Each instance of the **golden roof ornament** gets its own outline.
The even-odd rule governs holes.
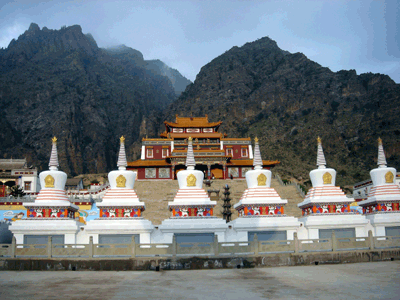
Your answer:
[[[188,139],[190,141],[192,141],[192,137],[190,135]]]
[[[378,145],[382,145],[382,140],[379,136],[378,141]]]
[[[254,139],[257,144],[259,141],[259,140],[256,136],[255,139]]]
[[[57,142],[57,138],[55,136],[52,138],[52,142],[55,143]]]
[[[322,143],[321,139],[318,135],[317,139],[317,143],[320,144]]]
[[[121,136],[120,139],[120,143],[124,143],[125,141],[125,140],[124,136]]]

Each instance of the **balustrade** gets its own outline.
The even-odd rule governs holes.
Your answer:
[[[152,244],[136,244],[133,238],[131,244],[93,244],[93,239],[91,238],[88,244],[52,244],[50,238],[48,244],[16,244],[14,238],[12,244],[0,244],[0,257],[15,257],[20,258],[35,257],[39,258],[62,257],[85,257],[90,258],[97,257],[147,257],[198,256],[261,255],[265,254],[322,252],[385,249],[400,248],[400,236],[385,236],[375,237],[370,233],[368,237],[343,238],[336,238],[333,232],[332,238],[320,239],[311,239],[299,240],[295,234],[294,240],[268,241],[259,241],[255,234],[254,241],[242,242],[218,242],[216,235],[213,242],[191,243],[177,243],[174,237],[172,245],[168,243]]]

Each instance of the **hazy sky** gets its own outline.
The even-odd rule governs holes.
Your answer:
[[[123,44],[141,51],[146,59],[160,59],[193,81],[201,67],[234,46],[239,46],[265,36],[269,37],[276,41],[279,47],[292,53],[301,52],[311,59],[333,71],[355,69],[358,74],[368,72],[388,74],[395,82],[400,83],[400,2],[395,0],[385,1],[294,1],[216,1],[166,1],[72,1],[0,0],[0,47],[7,47],[12,38],[16,38],[26,30],[31,22],[37,23],[40,27],[46,26],[50,29],[59,29],[64,25],[81,24],[84,33],[91,33],[100,47]]]

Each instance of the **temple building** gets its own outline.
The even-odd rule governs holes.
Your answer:
[[[33,168],[33,166],[28,166],[26,159],[14,159],[0,159],[0,197],[5,197],[11,192],[11,187],[15,185],[19,185],[23,189],[26,194],[31,195],[36,195],[40,188],[39,180],[38,179],[37,168]]]
[[[253,160],[252,147],[250,138],[228,138],[226,134],[218,132],[220,126],[223,122],[209,122],[207,114],[205,117],[179,117],[177,114],[175,122],[164,122],[166,130],[157,138],[142,138],[141,159],[132,162],[128,162],[127,170],[137,171],[138,176],[137,180],[150,179],[176,179],[178,172],[184,170],[189,136],[193,138],[193,147],[196,164],[195,169],[203,172],[208,179],[244,178],[247,171],[252,170]],[[280,161],[275,161],[263,160],[262,165],[265,169],[269,169],[278,164]]]

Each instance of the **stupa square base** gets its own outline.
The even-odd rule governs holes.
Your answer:
[[[224,242],[225,240],[226,231],[228,230],[228,225],[225,220],[215,217],[211,217],[201,218],[203,217],[193,218],[190,217],[186,218],[172,218],[164,220],[159,227],[159,231],[163,234],[157,239],[161,240],[158,242],[168,243],[172,243],[173,239],[173,235],[176,233],[213,233],[218,237],[218,242]]]
[[[374,229],[374,232],[373,230],[375,236],[386,236],[386,227],[391,227],[400,226],[400,213],[373,213],[375,214],[370,214],[366,215],[366,219],[370,222]]]
[[[260,231],[286,231],[287,235],[287,239],[292,240],[294,234],[300,226],[300,222],[295,217],[285,216],[272,216],[268,217],[240,217],[230,222],[229,225],[231,225],[234,232],[230,236],[228,241],[241,241],[248,242],[248,232]]]
[[[299,220],[304,226],[307,232],[301,230],[299,233],[299,238],[304,239],[319,239],[319,229],[332,229],[355,228],[356,237],[368,237],[368,231],[372,229],[368,220],[363,215],[353,214],[331,215],[321,215],[312,215],[300,218]]]
[[[73,219],[69,219],[65,220],[61,219],[24,219],[13,223],[10,227],[10,229],[13,233],[16,239],[17,244],[24,244],[24,235],[64,235],[64,244],[76,244],[76,235],[79,230],[79,222]]]
[[[150,236],[154,229],[153,224],[148,220],[141,218],[130,219],[112,218],[105,219],[96,219],[89,222],[85,228],[86,234],[93,237],[93,243],[98,244],[99,240],[99,234],[121,235],[130,234],[139,234],[140,238],[140,243],[150,243],[151,241]]]

